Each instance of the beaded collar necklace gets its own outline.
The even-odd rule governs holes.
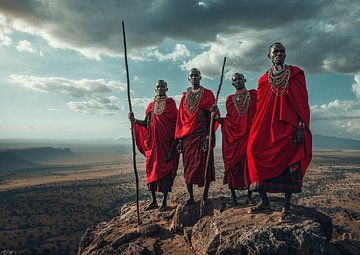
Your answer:
[[[275,66],[269,69],[268,72],[268,81],[271,87],[273,93],[279,96],[283,95],[287,89],[289,85],[288,80],[289,82],[290,74],[290,70],[289,66],[285,65],[283,66]]]
[[[166,102],[167,96],[155,96],[154,103],[153,102],[152,112],[156,115],[161,115],[165,110],[166,106]]]
[[[194,92],[191,87],[187,89],[185,101],[186,101],[186,106],[187,110],[191,113],[193,113],[198,109],[201,99],[203,95],[204,89],[201,85],[198,90],[197,88]]]
[[[244,116],[248,111],[250,100],[250,93],[248,90],[244,89],[240,90],[237,90],[235,94],[233,95],[232,99],[236,110],[240,116]]]

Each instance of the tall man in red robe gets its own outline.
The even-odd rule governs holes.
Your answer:
[[[232,77],[232,84],[236,90],[235,94],[229,95],[226,99],[226,106],[227,112],[226,117],[217,119],[222,125],[222,152],[225,170],[223,183],[228,184],[231,191],[231,200],[230,205],[237,205],[237,199],[235,190],[243,190],[248,189],[251,183],[247,163],[246,151],[251,124],[256,111],[256,104],[257,94],[256,90],[247,90],[245,86],[246,79],[245,79],[243,74],[235,73]],[[246,204],[253,204],[252,195],[252,191],[248,190],[248,194],[246,200]]]
[[[145,155],[146,159],[145,165],[146,175],[146,182],[151,193],[152,197],[152,202],[147,206],[146,210],[154,209],[158,207],[156,199],[156,191],[163,192],[163,200],[159,211],[165,211],[167,208],[167,195],[171,190],[178,166],[179,160],[179,155],[176,151],[174,139],[176,120],[178,112],[175,101],[171,98],[166,96],[167,89],[167,83],[162,80],[158,80],[155,86],[155,90],[156,94],[155,98],[148,106],[145,113],[145,120],[139,120],[134,118],[134,114],[130,111],[129,116],[130,121],[134,122],[134,132],[136,140],[136,144],[140,152]]]
[[[291,194],[301,192],[302,183],[303,177],[308,167],[312,157],[312,136],[309,129],[310,117],[310,112],[305,78],[303,70],[295,66],[285,65],[284,63],[286,55],[284,46],[280,43],[273,43],[269,49],[268,56],[272,63],[272,67],[259,79],[258,84],[257,110],[255,115],[250,133],[247,152],[250,176],[252,184],[251,189],[259,192],[261,200],[259,204],[250,210],[249,213],[258,213],[272,210],[267,196],[267,192],[276,192],[285,193],[285,201],[279,221],[283,222],[291,220],[290,207]]]
[[[206,162],[209,139],[208,135],[210,122],[210,109],[215,103],[215,98],[211,90],[206,89],[200,85],[201,75],[200,71],[194,67],[188,74],[188,79],[192,86],[188,88],[183,94],[180,102],[178,115],[176,125],[175,138],[178,142],[177,148],[179,152],[183,154],[184,175],[185,181],[189,195],[186,205],[194,204],[193,184],[197,184],[201,187],[204,186],[205,166]],[[210,181],[215,181],[214,154],[213,156],[213,150],[210,155],[210,160],[208,166],[208,181],[204,191],[203,203],[207,205],[207,200]]]

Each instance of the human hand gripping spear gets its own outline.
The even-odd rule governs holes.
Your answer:
[[[211,116],[210,121],[208,147],[206,160],[205,167],[205,174],[204,179],[205,183],[203,193],[202,199],[200,205],[200,217],[202,217],[205,209],[204,199],[207,195],[207,193],[209,189],[210,184],[210,180],[208,180],[209,171],[208,169],[210,158],[212,147],[212,137],[214,122],[214,118],[215,112],[211,112]],[[224,73],[224,69],[226,61],[226,57],[224,57],[222,68],[220,81],[217,92],[214,105],[217,105],[218,100],[220,92],[222,85],[223,77]]]
[[[136,187],[136,198],[137,218],[137,223],[139,227],[141,223],[140,219],[139,204],[139,185],[138,174],[136,164],[136,159],[135,142],[134,133],[133,122],[131,122],[131,128],[132,144],[133,154],[132,152],[133,158],[133,166],[135,175]],[[124,41],[124,55],[126,71],[127,85],[127,91],[129,107],[129,111],[132,112],[132,108],[130,94],[130,87],[129,74],[128,67],[127,54],[126,39],[124,21],[122,21],[123,43]]]

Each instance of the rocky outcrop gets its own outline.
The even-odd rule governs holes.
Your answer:
[[[185,202],[187,198],[188,197],[183,194],[181,195],[175,196],[172,200],[173,203],[177,204],[176,209],[174,215],[171,220],[171,222],[170,231],[178,233],[183,233],[185,227],[186,228],[191,227],[197,223],[200,217],[200,201],[198,201],[194,204],[193,205],[185,206]]]
[[[142,225],[138,227],[136,220],[136,207],[134,203],[126,204],[121,210],[121,215],[106,223],[104,222],[88,229],[82,238],[79,247],[78,255],[93,254],[216,254],[298,254],[304,255],[309,254],[342,254],[339,247],[346,249],[338,243],[338,248],[329,242],[333,231],[331,218],[311,208],[300,206],[293,206],[293,219],[291,223],[279,223],[281,198],[273,198],[271,202],[275,211],[265,214],[250,215],[246,213],[249,207],[242,205],[229,208],[225,206],[226,199],[222,197],[211,199],[211,203],[207,208],[205,217],[199,218],[199,203],[191,206],[184,206],[184,195],[174,197],[170,204],[169,210],[160,213],[158,210],[144,211],[147,201],[140,202]]]

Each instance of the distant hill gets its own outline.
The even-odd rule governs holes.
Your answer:
[[[14,170],[18,169],[31,168],[38,166],[38,164],[32,162],[24,159],[20,157],[13,152],[9,151],[1,151],[0,154],[0,175],[6,174],[8,170]]]
[[[115,140],[117,144],[130,144],[131,146],[132,142],[132,139],[130,138],[125,138],[122,137],[118,138]]]
[[[360,150],[360,141],[351,139],[347,139],[334,137],[319,135],[313,135],[313,145],[314,149],[329,149],[356,150]]]
[[[26,160],[34,162],[39,162],[51,159],[59,158],[64,157],[73,157],[77,155],[68,148],[60,149],[62,148],[44,147],[38,147],[40,148],[19,149],[9,150],[9,152],[11,152],[23,159]]]

